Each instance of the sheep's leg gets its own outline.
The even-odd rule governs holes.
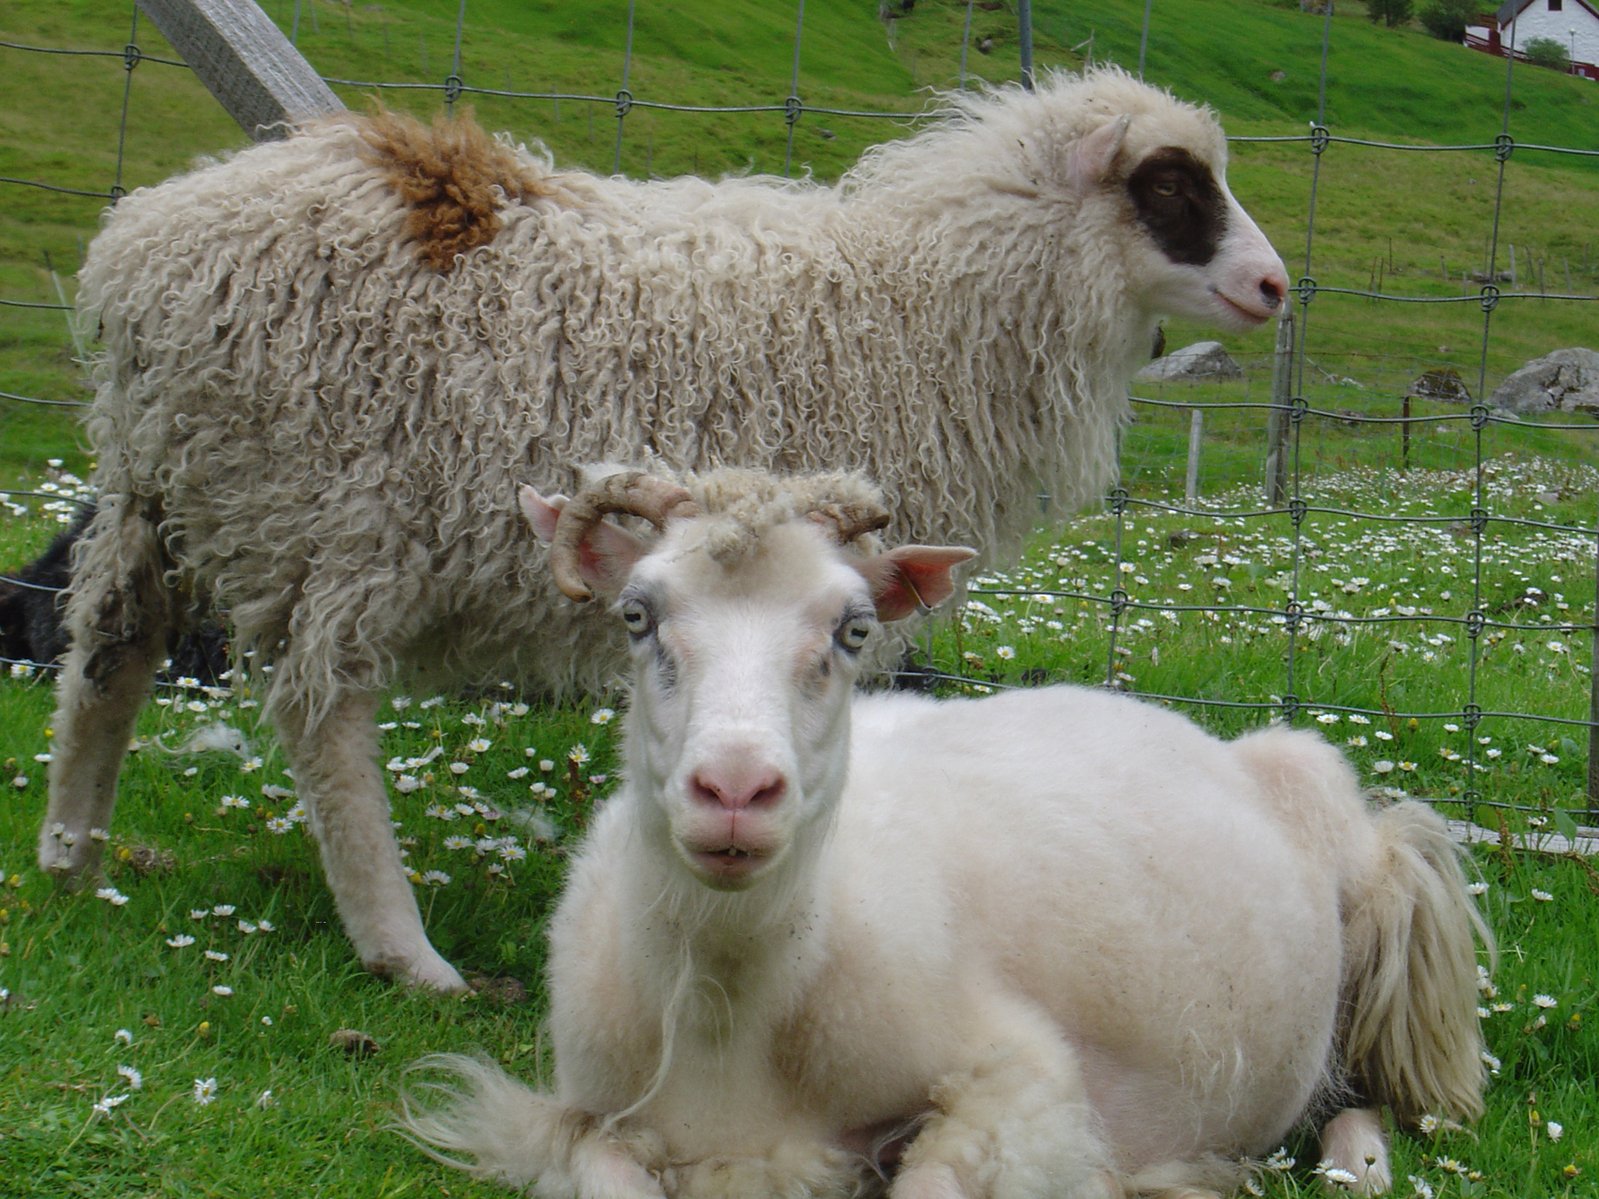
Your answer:
[[[1389,1162],[1387,1140],[1378,1111],[1372,1108],[1350,1108],[1338,1113],[1322,1128],[1320,1136],[1321,1156],[1334,1167],[1348,1171],[1357,1180],[1350,1189],[1357,1194],[1371,1196],[1386,1193],[1392,1184],[1392,1174]]]
[[[90,648],[76,640],[69,650],[58,684],[47,812],[39,839],[38,859],[42,869],[74,883],[97,874],[104,829],[108,829],[115,800],[117,779],[138,715],[165,652],[165,626],[145,630],[138,639]]]
[[[778,1142],[758,1156],[714,1157],[671,1167],[664,1175],[668,1194],[696,1199],[746,1199],[752,1195],[783,1199],[852,1199],[864,1193],[863,1159],[859,1154],[798,1137]]]
[[[1015,1005],[973,1025],[974,1044],[983,1048],[971,1066],[942,1080],[933,1090],[934,1113],[907,1150],[890,1199],[1121,1199],[1123,1188],[1111,1168],[1109,1155],[1093,1128],[1093,1117],[1077,1056],[1046,1017],[1027,1006]]]
[[[294,769],[297,793],[304,804],[344,928],[366,968],[376,974],[443,991],[467,990],[461,975],[433,949],[427,938],[392,828],[388,800],[377,758],[376,695],[354,694],[335,700],[325,718],[309,726],[300,707],[286,702],[275,708],[275,722]]]
[[[102,840],[114,806],[118,773],[153,677],[162,662],[172,621],[170,597],[162,577],[164,562],[154,520],[129,506],[125,498],[107,495],[80,546],[64,617],[70,642],[58,683],[47,812],[39,839],[38,856],[41,869],[72,882],[97,873]]]

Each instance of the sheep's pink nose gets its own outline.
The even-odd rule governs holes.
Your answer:
[[[1279,271],[1274,271],[1261,279],[1258,286],[1262,304],[1269,311],[1275,310],[1282,302],[1287,295],[1288,281],[1285,274]]]
[[[775,768],[759,763],[732,763],[699,768],[689,779],[689,789],[694,799],[704,804],[715,805],[730,811],[739,811],[753,807],[769,807],[775,805],[786,792],[786,778]]]

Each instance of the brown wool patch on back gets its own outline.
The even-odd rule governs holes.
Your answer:
[[[507,203],[524,202],[551,193],[540,175],[530,170],[511,149],[495,141],[468,113],[460,117],[436,116],[431,126],[405,114],[384,111],[358,120],[358,129],[399,195],[412,208],[406,223],[407,236],[415,241],[419,258],[440,273],[449,273],[457,256],[492,241],[502,227],[500,211]]]

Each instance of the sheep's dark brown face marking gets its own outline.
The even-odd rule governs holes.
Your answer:
[[[1227,202],[1209,167],[1184,148],[1166,146],[1151,153],[1132,172],[1126,185],[1139,219],[1168,258],[1179,264],[1202,266],[1212,261],[1227,231]]]

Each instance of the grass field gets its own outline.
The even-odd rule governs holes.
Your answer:
[[[384,752],[400,831],[430,931],[442,952],[488,984],[468,1000],[401,994],[359,972],[340,933],[280,752],[256,725],[256,691],[164,687],[143,717],[109,844],[105,889],[74,895],[58,892],[31,862],[50,747],[48,679],[18,676],[0,685],[6,801],[0,804],[0,1020],[10,1052],[0,1066],[0,1132],[9,1196],[479,1195],[491,1193],[428,1161],[385,1129],[406,1063],[426,1051],[479,1049],[529,1077],[547,1068],[540,1033],[542,936],[566,852],[614,774],[619,695],[561,708],[530,707],[509,691],[469,700],[395,694],[385,714]],[[1444,1127],[1395,1139],[1402,1194],[1585,1197],[1599,1165],[1594,945],[1599,934],[1599,872],[1584,860],[1479,848],[1483,905],[1500,941],[1500,967],[1482,1001],[1494,1076],[1488,1116],[1470,1131]],[[1482,723],[1472,771],[1459,761],[1467,738],[1438,719],[1414,723],[1381,707],[1453,688],[1454,654],[1423,636],[1387,651],[1375,678],[1368,634],[1334,627],[1301,649],[1328,736],[1344,745],[1374,790],[1444,795],[1469,781],[1483,797],[1479,821],[1528,833],[1560,828],[1562,807],[1581,786],[1580,756],[1512,722]],[[1252,615],[1221,613],[1214,619],[1128,619],[1117,639],[1116,671],[1137,686],[1246,699],[1270,693],[1281,666],[1283,631]],[[1002,680],[1040,669],[1056,675],[1102,678],[1109,632],[1098,605],[990,596],[942,633],[972,671]],[[1423,539],[1378,555],[1320,559],[1322,591],[1351,612],[1394,601],[1444,609],[1452,559]],[[1169,574],[1150,586],[1270,590],[1281,548],[1221,523],[1139,569]],[[1581,701],[1584,673],[1547,635],[1508,633],[1486,652],[1496,679],[1523,704]],[[1008,582],[1032,592],[1060,584],[1097,591],[1116,573],[1105,523],[1091,520],[1039,545]],[[1559,464],[1503,465],[1507,511],[1554,487],[1592,485]],[[1555,603],[1567,559],[1557,539],[1527,538],[1514,569]],[[1260,1185],[1274,1197],[1316,1193],[1313,1142],[1292,1142]],[[184,752],[194,734],[220,723],[245,732],[245,753]],[[1348,504],[1375,504],[1376,481],[1358,475],[1336,485]],[[1171,517],[1138,517],[1135,537],[1166,547]]]
[[[1306,141],[1237,141],[1230,182],[1290,265],[1326,287],[1460,303],[1397,303],[1325,291],[1308,306],[1297,390],[1312,406],[1294,453],[1307,518],[1234,516],[1259,504],[1265,413],[1228,404],[1269,400],[1269,334],[1223,339],[1248,372],[1238,384],[1149,386],[1123,447],[1126,515],[1096,513],[1039,537],[1025,561],[932,635],[932,657],[994,687],[1044,676],[1202,699],[1187,709],[1228,734],[1266,719],[1291,689],[1304,722],[1344,747],[1372,790],[1437,797],[1448,812],[1514,834],[1571,831],[1585,807],[1594,564],[1595,424],[1472,427],[1461,408],[1415,401],[1407,459],[1400,446],[1400,398],[1423,369],[1453,366],[1476,394],[1538,352],[1592,341],[1596,304],[1537,295],[1599,291],[1597,161],[1517,148],[1501,177],[1491,149],[1425,152],[1333,141],[1317,165]],[[503,1194],[434,1164],[385,1129],[406,1063],[427,1052],[479,1049],[528,1077],[543,1072],[542,934],[570,847],[614,775],[619,693],[559,708],[525,703],[512,688],[471,698],[395,694],[383,737],[395,811],[434,944],[486,985],[464,1000],[401,993],[360,973],[342,937],[279,750],[257,723],[258,690],[162,687],[141,720],[100,892],[59,893],[32,863],[51,745],[49,677],[20,669],[0,681],[0,1198],[333,1195],[349,1198]],[[1481,1000],[1494,1073],[1487,1116],[1472,1130],[1439,1127],[1395,1137],[1397,1195],[1588,1199],[1599,1180],[1599,872],[1580,859],[1477,847],[1483,907],[1500,941],[1500,968]],[[143,63],[123,69],[132,11],[87,0],[14,0],[0,10],[0,41],[110,52],[108,56],[47,56],[0,49],[0,174],[98,194],[0,186],[0,299],[47,304],[66,292],[107,191],[151,183],[243,138],[142,19]],[[1317,112],[1323,23],[1288,0],[1191,0],[1155,7],[1148,76],[1217,107],[1235,137],[1302,137]],[[1410,146],[1491,144],[1503,118],[1504,62],[1366,22],[1357,5],[1338,6],[1324,120],[1335,136]],[[793,64],[792,11],[688,1],[640,6],[628,86],[639,100],[781,104]],[[909,113],[956,78],[964,4],[925,0],[889,27],[847,5],[807,5],[799,91],[809,106]],[[624,8],[472,0],[459,73],[471,88],[613,96],[621,81]],[[297,40],[324,74],[351,80],[442,80],[454,66],[455,6],[394,1],[379,6],[304,3]],[[68,519],[89,465],[67,410],[0,401],[0,486],[54,492],[0,508],[0,563],[24,561]],[[629,174],[782,169],[789,137],[781,112],[688,114],[639,106],[626,117],[620,163]],[[62,312],[0,306],[0,391],[69,402],[84,396]],[[611,170],[618,126],[610,105],[467,95],[487,124],[548,141],[561,161]],[[1143,4],[1035,2],[1040,62],[1136,61]],[[1519,67],[1509,123],[1518,143],[1593,148],[1599,87]],[[896,124],[809,111],[794,128],[793,164],[829,179]],[[1015,48],[1009,11],[975,9],[973,73],[1010,78]],[[1270,1196],[1321,1195],[1313,1142],[1299,1140],[1262,1172]],[[1496,212],[1501,271],[1517,246],[1517,291],[1487,318],[1474,298]],[[1190,403],[1207,404],[1197,504],[1182,498]],[[197,732],[222,723],[250,739],[245,755],[184,750]],[[429,109],[439,94],[385,89],[385,103]],[[1292,596],[1306,613],[1293,636],[1276,612]],[[1479,491],[1492,517],[1481,540],[1468,527]],[[291,29],[292,0],[267,0],[269,13]],[[130,117],[119,166],[119,117],[127,84]],[[1175,324],[1172,345],[1201,335]],[[338,85],[352,105],[369,89]]]

